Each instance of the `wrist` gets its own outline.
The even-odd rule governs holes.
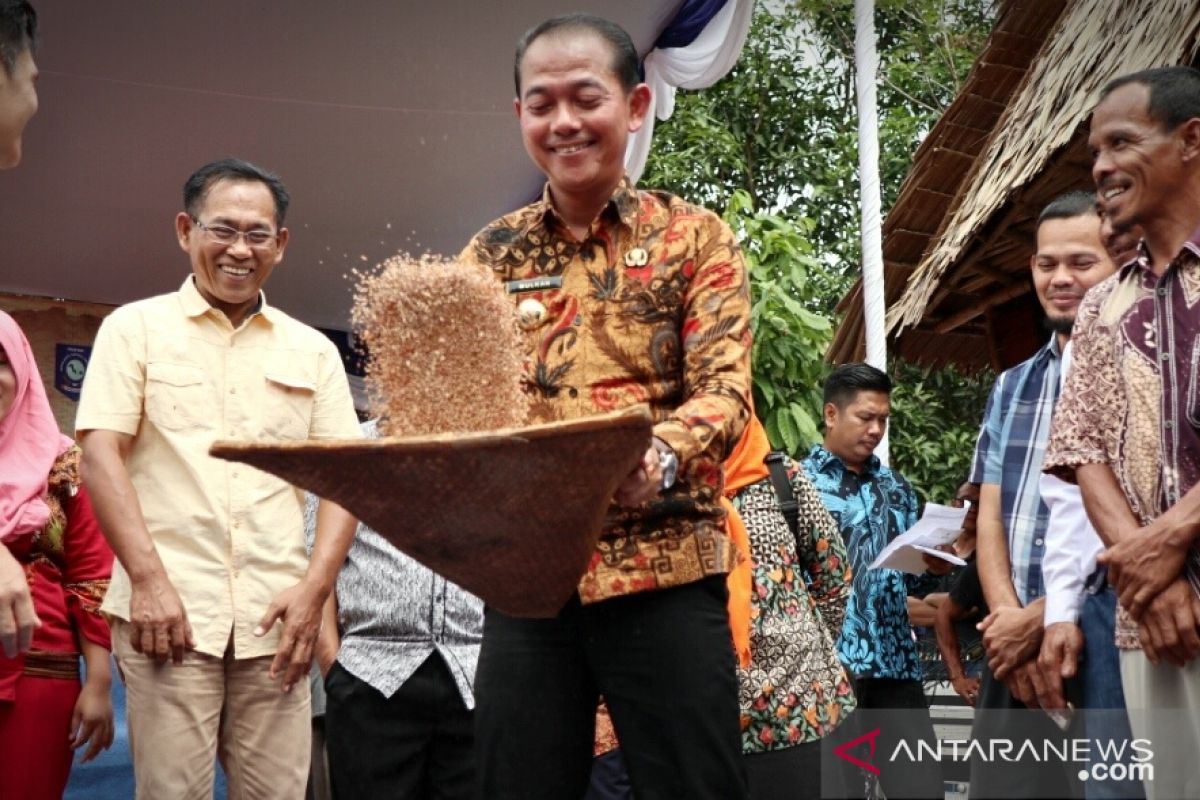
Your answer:
[[[144,587],[167,581],[168,579],[165,570],[160,562],[156,563],[147,563],[129,567],[126,571],[129,577],[131,585],[135,587]]]
[[[107,694],[111,688],[112,681],[111,674],[107,669],[103,670],[99,670],[88,668],[84,682],[84,689],[89,687]]]
[[[1166,526],[1159,535],[1163,542],[1168,548],[1179,551],[1185,551],[1193,542],[1196,538],[1197,530],[1195,525],[1187,522],[1180,523]]]
[[[317,569],[315,565],[311,565],[300,582],[301,590],[305,593],[315,596],[321,604],[325,603],[333,589],[336,579],[336,572],[331,575],[326,575],[324,570]]]

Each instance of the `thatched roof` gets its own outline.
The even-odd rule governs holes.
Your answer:
[[[919,150],[911,172],[884,227],[890,344],[901,356],[922,363],[1004,367],[1025,357],[1039,342],[1035,327],[1022,324],[1038,314],[1028,275],[1028,259],[1033,247],[1033,223],[1043,204],[1067,189],[1091,187],[1090,158],[1086,145],[1086,122],[1104,84],[1114,77],[1151,66],[1194,62],[1199,43],[1200,5],[1193,0],[1069,0],[1045,28],[1047,4],[1016,2],[1003,8],[991,39],[960,95]],[[1026,44],[1040,33],[1043,41],[1019,86],[1003,101],[1006,106],[972,159],[946,153],[943,146],[929,153],[929,140],[959,123],[960,103],[974,92],[990,62],[1004,51],[1000,39],[1013,29],[1026,31]],[[843,302],[847,315],[829,354],[833,361],[851,360],[861,351],[861,310],[856,288]],[[953,197],[932,202],[925,187],[946,175],[961,176],[951,180]],[[914,233],[901,223],[920,218],[924,224]]]

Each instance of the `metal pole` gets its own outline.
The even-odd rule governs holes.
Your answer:
[[[856,24],[855,49],[861,200],[861,254],[867,363],[882,370],[887,371],[884,281],[881,230],[881,200],[879,174],[879,147],[876,84],[878,65],[874,19],[874,0],[855,0],[855,16]],[[888,438],[886,434],[875,451],[884,464],[888,464]]]

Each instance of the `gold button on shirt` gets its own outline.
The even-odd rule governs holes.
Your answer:
[[[262,639],[251,633],[273,597],[302,578],[308,563],[303,536],[303,492],[268,474],[207,456],[213,439],[284,440],[361,437],[345,373],[336,347],[322,334],[265,303],[235,330],[225,315],[209,306],[188,277],[179,291],[129,304],[113,312],[100,327],[86,375],[76,421],[76,431],[111,430],[135,436],[126,464],[150,535],[189,616],[200,653],[223,656],[231,637],[236,658],[272,655],[277,649],[279,625]],[[101,611],[128,620],[131,582],[118,562]]]
[[[724,532],[720,496],[723,483],[722,463],[748,420],[750,403],[750,301],[748,280],[740,249],[730,228],[710,211],[661,192],[639,191],[625,178],[582,241],[575,238],[554,211],[548,188],[540,201],[497,220],[476,235],[460,256],[464,261],[484,265],[509,286],[516,308],[524,307],[525,388],[531,399],[531,422],[573,419],[645,403],[651,408],[655,436],[669,445],[679,458],[678,481],[657,500],[632,510],[611,507],[596,551],[578,590],[583,603],[680,585],[731,570],[737,555]],[[555,502],[556,486],[530,486],[530,502]]]

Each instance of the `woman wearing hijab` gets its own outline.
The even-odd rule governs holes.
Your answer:
[[[83,760],[87,762],[112,743],[113,732],[109,629],[98,610],[109,580],[113,556],[97,524],[78,472],[79,448],[58,430],[28,342],[13,318],[0,310],[0,574],[13,575],[14,561],[24,573],[39,622],[26,649],[19,646],[14,656],[0,652],[0,750],[5,765],[0,770],[0,796],[37,800],[62,797],[75,750],[88,745]],[[86,661],[86,681],[80,685],[80,655]]]
[[[751,798],[761,800],[821,797],[820,739],[832,732],[855,706],[851,685],[835,651],[852,577],[839,529],[802,471],[783,456],[782,474],[798,507],[794,534],[774,487],[766,460],[771,448],[758,417],[752,416],[739,443],[724,464],[728,527],[733,540],[743,546],[744,563],[730,575],[730,620],[739,663],[738,671],[743,750]]]

